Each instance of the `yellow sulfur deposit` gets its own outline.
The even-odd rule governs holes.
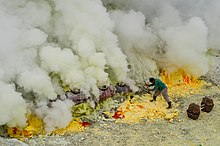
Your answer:
[[[52,132],[52,134],[55,134],[62,135],[75,132],[79,132],[84,131],[84,125],[83,127],[81,123],[83,123],[78,119],[74,119],[76,120],[72,120],[66,128],[64,128],[58,129]]]
[[[44,129],[44,124],[42,120],[35,115],[30,115],[28,116],[28,120],[27,122],[28,124],[29,125],[24,128],[12,127],[7,127],[7,134],[11,137],[13,137],[22,140],[25,138],[29,138],[34,136],[37,135],[45,135],[46,133],[46,131]],[[79,132],[84,130],[84,126],[80,123],[83,123],[78,119],[73,119],[66,128],[62,128],[54,131],[50,134],[57,134],[62,135],[68,133],[75,132]]]
[[[159,96],[156,102],[151,102],[148,100],[152,99],[151,95],[147,95],[148,94],[141,96],[141,97],[137,95],[130,101],[128,100],[123,103],[117,110],[123,112],[124,118],[120,119],[117,119],[116,122],[130,123],[131,124],[138,123],[142,121],[143,120],[163,119],[166,119],[172,121],[173,118],[177,116],[178,116],[178,111],[175,107],[178,105],[174,105],[173,104],[174,108],[171,109],[166,109],[167,105],[166,101],[160,97]]]
[[[118,109],[118,110],[123,116],[123,118],[115,120],[117,121],[115,122],[132,123],[138,123],[142,121],[140,120],[164,119],[169,120],[171,123],[175,117],[178,116],[178,109],[177,111],[178,104],[172,102],[172,109],[166,109],[167,105],[166,101],[163,99],[162,95],[158,96],[156,102],[151,102],[148,100],[152,99],[152,95],[146,94],[142,96],[141,97],[137,95],[130,101],[128,100],[123,103]],[[168,93],[170,97],[171,101],[175,98],[184,97],[188,96],[191,94],[197,94],[201,92],[202,92],[201,87],[207,84],[206,82],[201,80],[197,80],[197,78],[190,75],[187,75],[183,70],[179,69],[178,71],[171,74],[166,73],[165,71],[161,71],[160,76],[161,80],[167,84],[168,88]]]
[[[179,69],[179,70],[171,74],[166,73],[165,71],[161,71],[160,76],[161,80],[165,82],[168,87],[168,92],[171,97],[183,97],[188,96],[194,94],[200,93],[201,91],[201,87],[208,83],[204,82],[206,81],[200,80],[199,80],[195,77],[191,75],[186,74],[182,69]]]
[[[165,109],[168,105],[161,95],[157,97],[157,102],[150,102],[150,99],[152,99],[152,95],[146,94],[141,96],[135,94],[131,101],[128,99],[124,102],[118,107],[117,112],[113,114],[108,111],[105,112],[105,114],[116,119],[116,122],[129,123],[139,123],[144,120],[165,119],[172,122],[175,117],[178,116],[179,112],[177,108],[179,104],[172,102],[172,108],[170,109]],[[180,98],[189,96],[191,94],[197,94],[202,92],[201,87],[207,84],[205,81],[199,80],[192,76],[186,74],[183,70],[179,69],[178,71],[171,74],[166,73],[165,71],[161,71],[160,76],[161,80],[165,82],[168,87],[168,93],[170,97],[171,101],[176,98]],[[46,133],[44,129],[44,122],[35,115],[30,114],[27,118],[28,119],[27,124],[29,125],[22,129],[23,128],[12,127],[14,128],[7,128],[7,132],[9,136],[17,138],[21,140],[26,137],[31,137],[35,135],[45,135]],[[91,124],[87,122],[83,122],[76,118],[71,121],[67,127],[55,130],[50,134],[55,134],[62,135],[64,134],[83,131],[85,129],[84,127]],[[75,116],[79,116],[88,112],[93,112],[88,107],[87,102],[74,107],[73,109]],[[105,102],[109,104],[105,106],[112,106],[109,103],[113,103],[113,99],[112,102]],[[70,89],[66,86],[65,91],[67,91]]]
[[[33,114],[27,116],[28,119],[27,124],[29,125],[24,128],[12,127],[13,128],[9,127],[7,128],[7,132],[10,137],[12,137],[17,138],[21,140],[26,137],[31,137],[35,135],[43,135],[47,132],[44,131],[44,126],[43,126],[44,124],[42,120],[35,115],[31,115]]]

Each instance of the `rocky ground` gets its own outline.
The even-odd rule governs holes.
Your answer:
[[[85,132],[68,135],[60,137],[54,136],[47,137],[43,138],[42,137],[38,137],[31,139],[26,140],[25,142],[30,145],[33,146],[43,145],[48,146],[57,146],[61,145],[70,146],[77,146],[75,145],[84,146],[94,145],[101,146],[146,146],[150,145],[153,146],[164,145],[162,146],[171,145],[193,145],[197,146],[202,145],[218,145],[220,142],[220,118],[219,120],[220,114],[220,94],[212,92],[213,93],[208,95],[214,100],[215,105],[213,109],[210,113],[201,112],[200,116],[198,120],[192,120],[187,117],[186,110],[189,104],[193,102],[199,104],[201,103],[202,98],[205,95],[197,95],[177,100],[180,104],[179,108],[181,112],[177,118],[171,123],[165,120],[156,120],[150,122],[146,121],[140,124],[131,125],[127,124],[123,124],[111,122],[104,122],[100,121],[87,128]],[[214,88],[209,91],[214,91]]]
[[[188,97],[182,98],[177,98],[175,102],[179,104],[178,108],[180,112],[178,117],[174,119],[172,123],[166,120],[161,119],[152,121],[143,121],[142,123],[133,125],[127,124],[117,123],[110,121],[99,121],[86,128],[85,132],[70,134],[72,135],[58,136],[35,137],[31,139],[27,139],[23,142],[13,139],[4,139],[0,137],[0,145],[15,146],[13,145],[47,146],[88,146],[92,145],[99,146],[154,146],[162,145],[164,146],[173,145],[177,146],[183,145],[202,146],[200,145],[211,146],[219,145],[220,141],[220,86],[220,58],[217,56],[212,57],[212,58],[212,67],[209,72],[205,77],[206,81],[214,83],[210,86],[204,87],[204,92],[200,94],[192,95]],[[215,105],[213,109],[210,113],[201,112],[200,116],[198,120],[192,120],[187,117],[186,110],[189,104],[193,102],[200,105],[201,101],[204,96],[208,96],[212,98]]]
[[[213,56],[210,58],[210,64],[209,71],[206,75],[206,77],[205,75],[206,79],[213,83],[217,85],[220,85],[220,51],[217,55],[217,53]]]

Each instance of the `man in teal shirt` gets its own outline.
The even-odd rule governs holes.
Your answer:
[[[169,98],[169,96],[167,92],[167,87],[160,79],[150,78],[149,81],[153,84],[148,85],[148,84],[145,85],[149,87],[150,86],[154,86],[154,88],[152,89],[147,89],[150,91],[155,91],[153,96],[153,100],[151,100],[151,102],[156,101],[156,97],[160,94],[162,94],[165,100],[167,101],[168,105],[167,109],[171,108],[172,106],[171,107],[171,102]]]

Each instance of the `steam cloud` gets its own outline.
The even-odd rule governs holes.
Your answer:
[[[208,70],[208,61],[205,55],[208,48],[208,28],[205,21],[205,18],[200,17],[182,16],[178,7],[175,7],[176,1],[174,3],[166,2],[151,1],[151,0],[146,1],[142,1],[142,3],[135,3],[131,1],[127,1],[119,0],[120,1],[105,2],[106,6],[117,5],[120,9],[110,11],[110,15],[115,23],[115,27],[114,31],[119,38],[120,45],[128,57],[128,60],[132,62],[136,60],[134,58],[140,57],[137,62],[133,65],[134,69],[138,70],[138,66],[143,66],[143,68],[155,68],[149,63],[144,63],[139,60],[145,60],[145,62],[150,62],[143,57],[155,60],[160,68],[162,68],[171,73],[181,68],[188,73],[196,76],[200,76],[205,74]],[[156,14],[151,14],[153,10]]]
[[[212,48],[219,49],[220,43],[217,39],[220,33],[218,29],[219,19],[219,10],[220,2],[216,0],[209,2],[202,0],[193,1],[165,0],[153,1],[155,0],[142,0],[138,1],[126,0],[119,0],[115,1],[111,0],[82,0],[0,0],[0,66],[0,125],[17,126],[25,126],[26,122],[25,115],[30,108],[43,119],[49,132],[55,129],[55,127],[65,127],[71,121],[71,115],[70,108],[72,105],[66,101],[61,101],[55,102],[52,108],[47,107],[46,100],[51,99],[55,99],[58,94],[63,94],[62,88],[68,85],[71,89],[79,88],[86,94],[92,93],[98,98],[99,94],[98,86],[107,85],[116,81],[122,81],[130,85],[133,90],[137,90],[135,82],[139,82],[145,77],[157,75],[159,68],[164,68],[167,72],[172,72],[180,68],[184,69],[187,73],[197,76],[204,75],[208,70],[208,60],[205,54],[208,48]],[[29,106],[28,101],[27,93],[33,93],[36,106]],[[62,122],[56,114],[62,114],[64,118]],[[192,7],[196,2],[199,7]],[[127,68],[130,64],[131,69]]]

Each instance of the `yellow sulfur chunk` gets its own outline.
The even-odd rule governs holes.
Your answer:
[[[167,120],[170,120],[177,116],[178,116],[178,112],[176,110],[175,112],[167,114],[164,118]]]
[[[52,132],[51,134],[62,135],[75,132],[79,132],[84,131],[84,127],[82,125],[80,120],[78,119],[74,119],[76,120],[72,120],[66,128],[64,128],[58,129]]]

